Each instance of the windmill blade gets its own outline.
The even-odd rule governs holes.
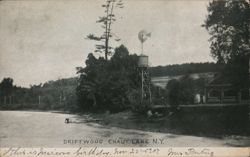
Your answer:
[[[151,37],[151,33],[152,32],[146,34],[147,37]]]
[[[145,42],[150,36],[151,38],[151,33],[146,31],[147,30],[142,30],[138,33],[138,37],[139,39],[142,43]]]

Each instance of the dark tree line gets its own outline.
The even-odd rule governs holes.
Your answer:
[[[73,110],[77,111],[87,110],[110,110],[117,111],[135,107],[142,108],[140,90],[141,85],[140,74],[137,67],[138,55],[130,55],[128,51],[124,46],[121,46],[116,48],[113,56],[108,61],[101,57],[97,59],[93,54],[89,53],[85,68],[78,68],[78,73],[80,74],[80,78],[61,79],[54,81],[49,81],[43,84],[33,85],[28,88],[18,87],[13,84],[13,78],[4,78],[0,84],[0,109],[30,109],[53,110]],[[157,105],[167,104],[172,96],[169,96],[168,88],[165,90],[151,85],[153,103]],[[181,70],[184,69],[190,69],[187,63],[179,66],[167,66],[169,71],[178,71],[178,74],[185,75],[187,70]],[[158,68],[153,67],[150,72],[153,74],[160,71],[153,71]],[[156,75],[164,76],[167,74],[163,72],[163,73]],[[196,65],[197,64],[192,64],[192,66]],[[203,65],[200,62],[199,65]],[[82,109],[78,110],[78,107]]]
[[[176,64],[172,65],[162,66],[151,67],[150,70],[151,74],[153,77],[160,76],[172,76],[181,75],[185,75],[193,73],[197,73],[214,72],[219,72],[224,68],[224,64],[220,64],[205,62],[207,63],[194,63]]]
[[[50,81],[43,84],[35,85],[31,85],[30,88],[26,88],[20,87],[13,85],[13,78],[4,78],[0,84],[0,109],[27,109],[50,110],[68,110],[73,111],[77,110],[75,89],[77,85],[77,78],[62,79],[55,81]]]

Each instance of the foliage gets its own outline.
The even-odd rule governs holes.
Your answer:
[[[167,93],[168,103],[174,108],[175,108],[179,105],[183,105],[194,104],[194,98],[195,94],[199,93],[200,94],[204,94],[204,90],[205,82],[204,78],[194,79],[188,75],[185,75],[179,80],[174,79],[169,81],[169,82],[166,87]]]
[[[248,86],[247,80],[248,80],[248,63],[250,52],[250,2],[246,0],[230,0],[220,1],[214,0],[209,3],[208,10],[208,15],[205,21],[204,25],[207,30],[211,36],[210,40],[211,42],[211,53],[214,58],[220,63],[227,63],[226,67],[223,71],[223,74],[236,89],[244,88]]]
[[[33,85],[28,88],[18,87],[13,84],[13,79],[9,78],[10,79],[4,78],[0,85],[0,108],[9,109],[30,109],[53,110],[63,110],[78,111],[79,107],[83,110],[108,110],[117,111],[129,108],[138,111],[146,111],[149,105],[148,102],[141,102],[140,78],[138,69],[137,68],[137,61],[138,59],[136,55],[130,55],[128,51],[123,45],[118,48],[116,48],[115,53],[111,59],[107,61],[103,58],[95,58],[93,54],[89,54],[88,58],[86,61],[86,67],[77,69],[80,75],[80,78],[75,78],[61,79],[54,81],[49,81],[43,84]],[[164,105],[167,103],[167,99],[173,98],[168,96],[165,90],[151,85],[152,100],[154,105]],[[6,98],[6,104],[4,101],[4,95],[5,91],[2,84],[6,84],[7,81],[11,90]],[[77,87],[77,92],[74,91]],[[39,95],[40,97],[40,105],[39,102]],[[10,97],[11,95],[11,103],[10,101]]]
[[[95,52],[99,52],[100,53],[104,52],[105,54],[105,60],[107,60],[109,55],[111,54],[111,51],[110,51],[112,48],[109,43],[111,38],[114,36],[116,36],[112,31],[111,27],[114,22],[116,21],[115,14],[114,15],[115,8],[122,8],[124,7],[122,1],[123,0],[106,0],[106,3],[101,7],[105,8],[104,16],[99,17],[99,19],[95,22],[102,24],[101,26],[104,30],[103,34],[101,36],[97,36],[93,34],[89,34],[87,37],[87,39],[93,40],[95,41],[99,41],[103,42],[102,44],[98,44],[97,43]],[[116,41],[117,41],[121,40],[117,38]]]
[[[228,80],[224,80],[232,84],[234,89],[237,90],[243,89],[248,87],[249,86],[249,82],[245,80],[247,80],[249,79],[248,68],[249,68],[248,64],[249,58],[244,56],[236,56],[234,60],[230,60],[228,64],[227,64],[225,68],[222,72],[222,75]]]
[[[4,78],[2,82],[0,84],[0,109],[29,109],[52,110],[66,110],[75,111],[77,110],[76,101],[76,96],[75,91],[77,84],[77,78],[62,79],[55,81],[50,81],[43,84],[35,85],[30,86],[30,88],[17,87],[17,86],[12,85],[13,81],[13,79],[9,78],[8,79]],[[6,82],[8,82],[10,88],[7,88],[11,92],[7,92],[6,88],[2,88],[6,86]],[[11,93],[7,96],[9,97],[3,98],[6,96],[2,94],[4,93]],[[40,104],[39,101],[39,96],[40,98]],[[5,81],[7,80],[12,80],[10,81]]]
[[[78,73],[80,73],[80,81],[77,90],[78,101],[80,106],[83,110],[110,110],[114,112],[128,108],[130,103],[129,100],[129,92],[134,89],[138,88],[139,84],[139,74],[137,71],[137,63],[138,59],[136,55],[130,55],[127,49],[122,45],[116,49],[114,54],[109,61],[107,61],[101,57],[97,59],[94,55],[90,53],[86,62],[86,68],[78,68]]]
[[[206,62],[207,63],[192,63],[178,64],[163,66],[152,67],[150,68],[150,72],[153,77],[160,76],[166,76],[166,75],[170,76],[181,75],[185,75],[189,73],[197,73],[214,72],[219,72],[223,69],[224,65],[222,64],[218,64]]]
[[[250,5],[249,1],[245,0],[226,0],[222,1],[214,0],[209,3],[208,10],[208,15],[205,21],[204,26],[212,37],[210,38],[211,44],[210,49],[211,47],[211,53],[214,58],[219,62],[227,63],[229,60],[233,60],[239,55],[245,55],[249,53],[250,47]]]
[[[0,91],[2,91],[0,94],[2,96],[10,96],[13,88],[14,88],[13,85],[13,79],[11,78],[4,78],[0,84]]]
[[[180,103],[179,104],[180,88],[180,84],[178,80],[174,79],[172,80],[170,80],[166,87],[166,88],[168,92],[168,96],[167,94],[169,104],[174,107],[178,106]]]

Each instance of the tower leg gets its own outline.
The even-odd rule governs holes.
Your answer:
[[[141,80],[142,78],[141,92],[142,100],[149,100],[150,104],[152,103],[151,92],[151,90],[150,85],[151,81],[148,68],[143,68],[141,71]]]

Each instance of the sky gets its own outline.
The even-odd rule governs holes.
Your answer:
[[[19,86],[28,87],[34,84],[44,83],[50,80],[54,80],[76,76],[76,67],[83,66],[84,68],[87,55],[95,50],[95,41],[86,40],[86,36],[91,33],[98,35],[102,35],[102,29],[96,21],[98,17],[103,15],[104,11],[101,6],[104,2],[104,0],[34,0],[4,0],[0,2],[0,80],[6,77],[10,77],[14,79],[14,84]],[[202,0],[124,0],[124,9],[115,9],[117,20],[112,26],[113,31],[121,40],[118,42],[111,42],[112,46],[116,47],[122,44],[126,46],[131,54],[135,53],[140,55],[141,49],[140,41],[138,39],[138,34],[140,30],[144,29],[151,33],[151,37],[144,43],[144,53],[149,56],[150,66],[177,64],[193,62],[211,62],[213,60],[210,54],[209,43],[209,35],[205,29],[201,26],[206,18],[208,1]],[[94,54],[97,56],[102,56],[102,54]]]

